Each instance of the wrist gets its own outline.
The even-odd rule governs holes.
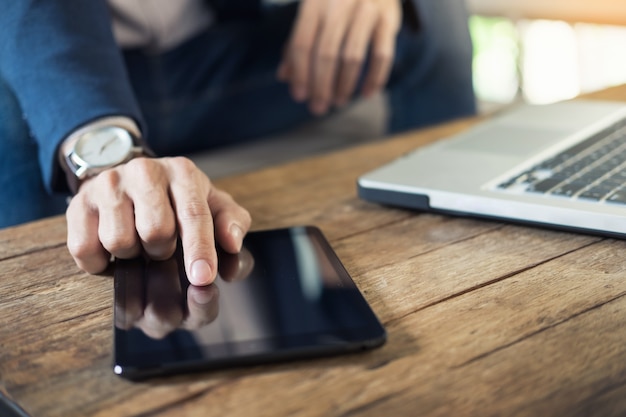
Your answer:
[[[60,145],[58,155],[60,165],[65,173],[68,185],[72,193],[75,194],[83,181],[93,177],[105,170],[124,163],[133,158],[144,155],[151,155],[150,151],[142,145],[141,133],[135,122],[130,118],[118,116],[99,119],[83,126],[70,134]]]

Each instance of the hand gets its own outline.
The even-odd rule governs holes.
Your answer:
[[[299,102],[308,101],[311,112],[320,115],[326,113],[331,105],[341,106],[347,103],[354,92],[369,49],[370,59],[361,94],[366,97],[381,90],[385,86],[392,66],[395,48],[396,36],[401,24],[401,16],[402,10],[400,0],[302,0],[293,30],[277,74],[279,79],[290,84],[291,93],[294,99]]]
[[[216,278],[217,270],[216,240],[228,253],[236,253],[240,251],[243,239],[251,224],[250,214],[235,202],[230,195],[214,187],[204,173],[186,157],[171,158],[136,158],[124,164],[107,170],[82,184],[77,194],[71,201],[66,213],[68,229],[68,249],[79,267],[90,273],[98,273],[106,269],[112,256],[124,259],[134,258],[143,253],[155,260],[165,260],[174,253],[178,234],[181,238],[185,257],[185,270],[189,280],[194,285],[208,285]]]

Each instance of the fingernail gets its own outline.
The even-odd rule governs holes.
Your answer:
[[[192,284],[199,285],[206,285],[211,283],[213,279],[211,269],[208,263],[204,260],[200,259],[193,262],[191,266],[191,273],[190,280]]]
[[[244,234],[242,229],[236,224],[232,224],[230,228],[230,233],[237,245],[239,251],[241,248],[243,242],[243,238]]]

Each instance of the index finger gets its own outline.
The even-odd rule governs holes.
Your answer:
[[[185,158],[172,158],[171,167],[170,191],[172,204],[177,217],[178,231],[182,242],[185,268],[186,273],[190,282],[195,285],[207,285],[213,282],[217,273],[217,258],[215,246],[213,220],[208,201],[208,196],[211,184],[207,177],[202,174],[192,162]]]

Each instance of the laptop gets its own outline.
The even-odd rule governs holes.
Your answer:
[[[481,217],[620,238],[626,238],[626,103],[586,100],[573,100],[544,105],[520,104],[463,132],[417,149],[384,166],[360,176],[357,183],[360,198],[376,203],[447,214]]]

